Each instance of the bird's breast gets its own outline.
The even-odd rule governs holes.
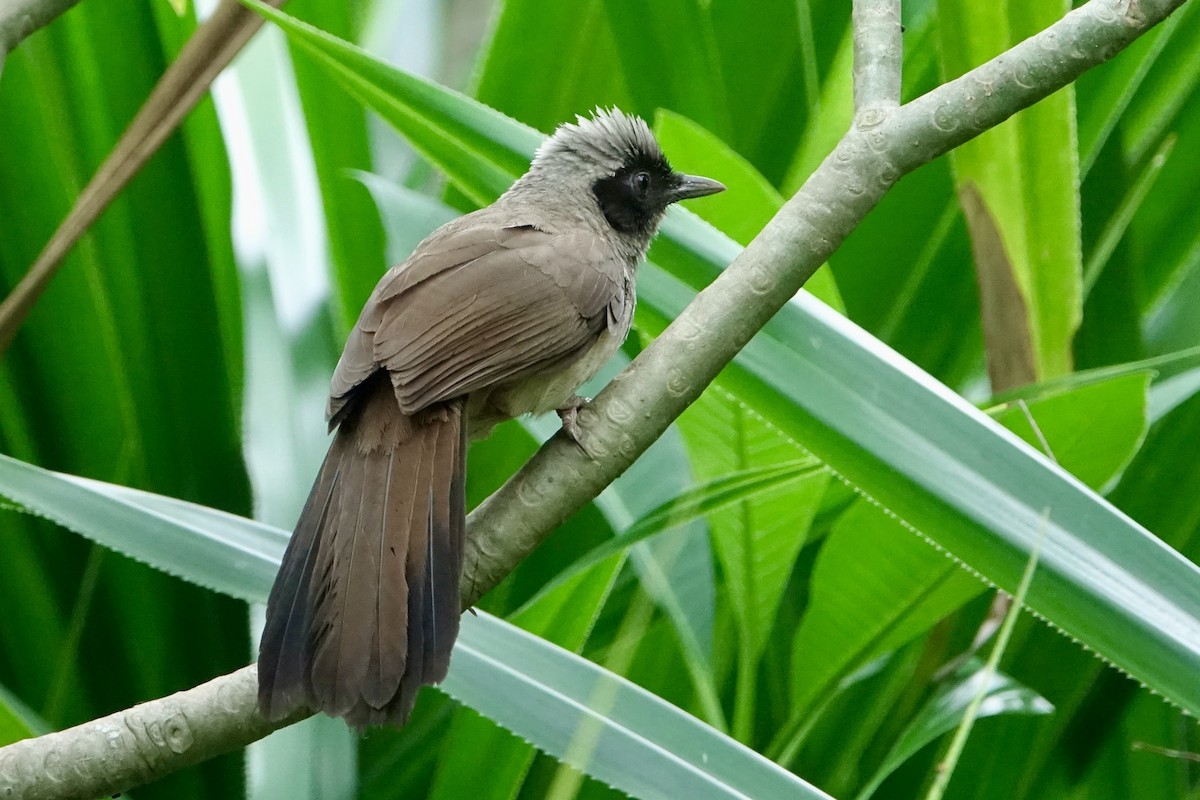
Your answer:
[[[473,391],[468,407],[471,438],[483,438],[498,422],[526,414],[540,415],[562,408],[577,393],[578,389],[598,372],[622,344],[631,326],[633,309],[632,294],[629,302],[623,304],[621,318],[604,328],[595,342],[579,356],[557,369],[526,376],[487,391],[485,395]]]

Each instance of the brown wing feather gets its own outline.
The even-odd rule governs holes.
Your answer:
[[[608,324],[610,303],[624,295],[624,265],[613,259],[599,240],[587,233],[555,234],[529,227],[487,224],[488,217],[465,216],[428,239],[407,262],[384,276],[364,308],[332,380],[329,416],[336,421],[355,387],[381,367],[390,371],[400,407],[407,413],[489,386],[552,368],[585,352]]]

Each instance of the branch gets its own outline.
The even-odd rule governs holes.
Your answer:
[[[251,665],[186,691],[148,702],[69,729],[0,748],[0,797],[14,797],[23,800],[90,799],[109,796],[265,737],[282,724],[268,723],[254,713],[245,713],[254,707],[257,691],[257,670]],[[285,722],[290,725],[307,715],[299,714]]]
[[[1093,0],[1046,30],[978,68],[903,107],[862,116],[799,191],[729,267],[579,415],[592,459],[560,435],[549,441],[510,481],[469,515],[463,586],[470,604],[493,587],[562,522],[618,477],[703,390],[761,327],[793,296],[900,177],[1055,91],[1112,56],[1181,5],[1186,0]],[[115,793],[262,737],[275,728],[257,716],[254,667],[248,667],[193,689],[62,732],[0,748],[0,797],[85,798]],[[48,777],[45,764],[62,765]]]
[[[900,16],[900,0],[854,0],[852,18],[854,33],[854,103],[856,113],[861,114],[865,111],[879,107],[895,108],[900,104],[902,69],[902,30]]]
[[[18,44],[35,31],[51,22],[79,2],[79,0],[0,0],[0,63]]]

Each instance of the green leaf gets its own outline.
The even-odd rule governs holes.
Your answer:
[[[753,710],[758,701],[756,682],[759,661],[768,642],[785,589],[828,484],[830,475],[793,441],[787,439],[735,398],[715,386],[703,395],[679,420],[698,477],[728,480],[738,475],[766,474],[793,465],[796,477],[777,487],[766,486],[746,493],[736,501],[713,506],[708,513],[714,548],[722,563],[724,587],[737,622],[738,685],[735,695],[734,731],[739,740],[748,741],[754,727]]]
[[[814,720],[816,708],[831,700],[841,681],[879,655],[910,641],[948,614],[985,590],[985,585],[896,521],[869,504],[861,501],[840,518],[822,547],[811,580],[811,597],[792,646],[793,677],[792,716],[808,725]],[[786,730],[777,740],[772,752],[794,750],[802,736]]]
[[[880,784],[900,766],[924,747],[957,726],[968,707],[979,694],[983,696],[976,718],[983,718],[1007,714],[1045,715],[1054,712],[1054,707],[1034,691],[1006,675],[984,670],[978,659],[972,659],[938,689],[914,715],[877,770],[858,793],[857,800],[865,800],[873,795]]]
[[[963,574],[954,577],[951,564],[904,530],[900,524],[862,502],[840,519],[821,552],[813,579],[811,603],[793,646],[797,713],[826,697],[831,687],[872,658],[917,636],[981,591],[983,587]],[[1027,415],[1019,406],[1001,409],[996,419],[1036,446],[1048,445],[1060,464],[1096,488],[1107,484],[1127,465],[1146,435],[1146,389],[1150,375],[1143,373],[1121,376],[1052,393],[1029,403]]]
[[[337,320],[339,331],[347,331],[356,319],[363,302],[387,267],[384,261],[384,239],[372,213],[371,199],[351,177],[350,170],[370,169],[371,164],[366,115],[361,105],[353,101],[324,70],[304,57],[292,60],[320,191],[335,281],[338,288]],[[347,38],[351,37],[353,24],[351,4],[330,3],[319,0],[301,0],[290,5],[292,12],[323,29]]]
[[[599,105],[614,105],[632,111],[632,96],[616,55],[616,44],[602,0],[588,0],[567,4],[550,0],[505,0],[478,67],[473,95],[482,102],[538,129],[549,130],[558,124]]]
[[[690,0],[664,0],[650,4],[634,0],[605,0],[601,4],[614,35],[615,46],[633,101],[631,109],[647,114],[656,107],[673,108],[710,129],[730,136],[736,127],[730,113],[713,24],[711,6]],[[681,41],[689,43],[685,48],[676,45]]]
[[[1119,474],[1138,451],[1147,431],[1147,395],[1151,374],[1132,374],[1045,395],[1028,404],[1028,408],[1037,425],[1037,432],[1022,409],[1010,406],[995,413],[996,420],[1036,448],[1041,449],[1042,436],[1049,445],[1054,457],[1061,466],[1093,489],[1100,490]]]
[[[676,431],[667,431],[623,474],[596,498],[595,503],[608,520],[615,534],[609,542],[613,544],[631,535],[630,561],[644,590],[672,621],[690,677],[708,722],[723,730],[724,718],[714,681],[712,660],[716,591],[714,584],[712,554],[707,533],[699,514],[690,514],[679,507],[664,513],[663,497],[693,497],[692,472],[685,449]],[[654,528],[674,531],[670,537],[651,537]],[[626,364],[622,357],[608,367],[614,373]],[[602,372],[595,384],[598,389],[612,376]]]
[[[1074,89],[1070,86],[956,149],[951,155],[957,188],[970,226],[980,283],[993,380],[1004,374],[1000,388],[1071,371],[1071,342],[1081,318],[1081,259],[1079,194],[1080,173],[1076,146]],[[939,3],[945,77],[954,78],[1057,20],[1069,9],[1069,3],[1026,0],[1003,5],[954,0]],[[1003,363],[1026,362],[1005,373]]]
[[[0,454],[0,494],[36,513],[52,520],[103,545],[163,571],[213,590],[248,601],[265,602],[289,536],[285,531],[235,515],[183,501],[107,483],[51,472]]]
[[[790,485],[820,473],[822,468],[810,461],[794,461],[788,463],[759,467],[725,475],[690,488],[665,502],[629,526],[620,536],[607,541],[584,554],[547,586],[546,591],[579,573],[623,551],[639,541],[690,521],[727,508],[735,507],[748,498],[761,493],[775,493]]]
[[[239,283],[231,247],[229,162],[212,103],[201,102],[69,254],[0,363],[0,451],[47,467],[170,494],[244,513],[251,504],[240,439],[243,344]],[[245,662],[244,606],[96,548],[47,522],[5,514],[0,563],[0,607],[23,609],[0,622],[0,669],[7,687],[56,729],[209,679]],[[196,25],[192,17],[179,18],[167,4],[119,0],[103,8],[83,4],[29,38],[7,58],[0,89],[0,296],[25,273]],[[236,796],[245,782],[237,758],[222,758],[177,776],[163,789],[183,798],[197,791]]]
[[[430,798],[436,800],[454,800],[466,796],[479,800],[490,798],[501,800],[515,796],[535,755],[535,750],[503,728],[472,711],[458,711],[445,739]],[[580,652],[625,560],[624,556],[617,556],[576,574],[572,579],[559,583],[555,590],[543,593],[512,616],[510,621],[527,631],[573,653]],[[476,769],[480,753],[488,753],[489,780],[481,783]]]
[[[848,26],[841,31],[835,57],[824,79],[819,100],[819,113],[810,115],[805,133],[799,140],[800,144],[783,182],[783,192],[789,196],[795,193],[830,152],[848,129],[853,117],[852,61],[853,57],[853,30]]]
[[[50,731],[49,727],[34,714],[23,702],[4,686],[0,684],[0,747]]]
[[[664,701],[617,676],[484,613],[477,617],[465,616],[450,673],[441,688],[455,698],[492,717],[505,720],[506,726],[544,751],[626,794],[646,799],[692,796],[717,798],[772,797],[823,798],[829,796]]]

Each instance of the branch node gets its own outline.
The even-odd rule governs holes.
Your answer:
[[[874,108],[894,108],[900,105],[902,65],[902,30],[900,12],[900,0],[854,0],[852,19],[854,39],[854,99],[856,115],[860,117],[868,110]]]

